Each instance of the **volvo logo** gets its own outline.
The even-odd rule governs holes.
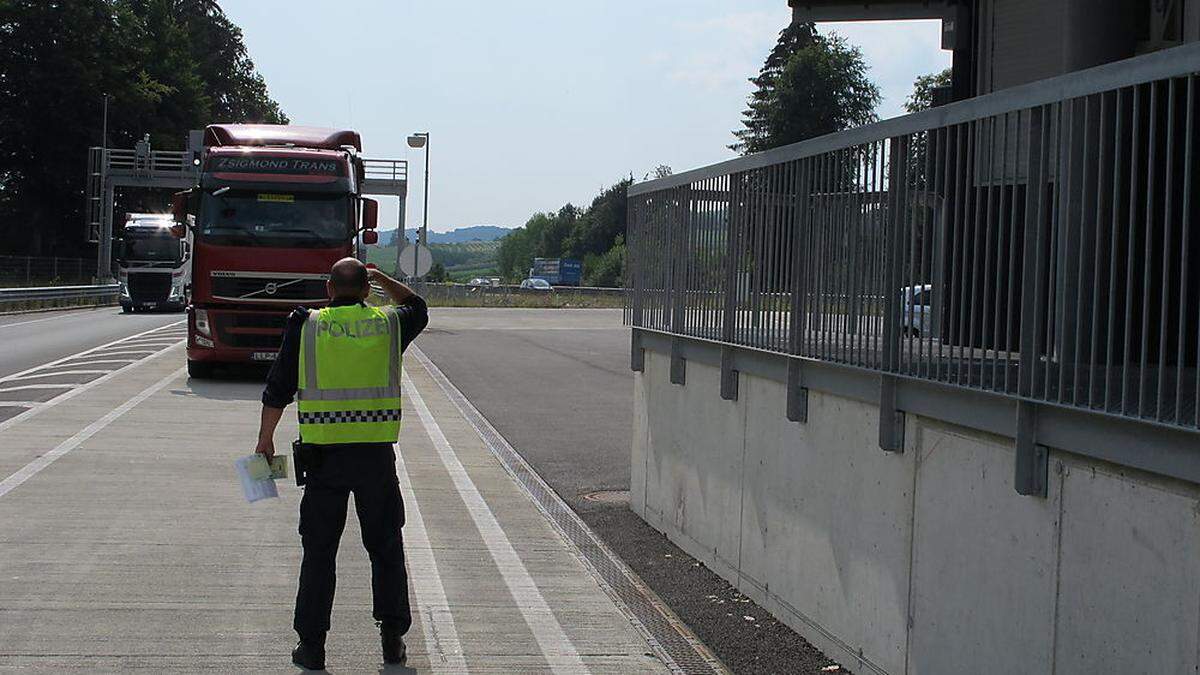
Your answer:
[[[274,295],[277,291],[277,284],[273,282],[266,284],[265,288],[265,292],[269,295]]]

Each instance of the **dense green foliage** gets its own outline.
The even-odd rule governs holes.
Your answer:
[[[622,285],[625,255],[624,237],[626,228],[627,206],[626,191],[633,180],[624,179],[600,193],[585,210],[570,204],[565,205],[556,212],[535,213],[524,225],[500,240],[497,263],[501,276],[508,281],[518,281],[527,275],[534,257],[579,259],[583,261],[583,285],[615,287]]]
[[[836,35],[820,35],[812,23],[792,23],[782,31],[776,45],[768,55],[758,76],[749,79],[755,86],[743,115],[742,129],[733,132],[737,140],[730,148],[745,155],[862,125],[876,120],[874,111],[881,99],[879,88],[867,78],[867,67],[860,51]]]
[[[952,68],[947,68],[939,72],[920,76],[915,80],[913,93],[906,100],[904,106],[907,113],[914,113],[922,111],[933,106],[933,93],[936,88],[950,86],[952,79]]]
[[[108,146],[130,148],[147,132],[155,149],[183,149],[187,131],[214,122],[287,122],[287,118],[269,95],[243,44],[241,32],[212,0],[0,0],[0,163],[0,252],[69,256],[86,254],[83,208],[87,147],[102,144],[103,94],[109,94]]]

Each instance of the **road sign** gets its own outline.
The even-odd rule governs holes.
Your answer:
[[[433,263],[432,253],[429,248],[423,245],[406,243],[399,255],[399,265],[402,273],[410,277],[421,277],[427,275],[431,268]]]

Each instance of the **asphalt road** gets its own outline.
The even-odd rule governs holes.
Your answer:
[[[598,491],[629,491],[633,380],[629,365],[630,335],[621,324],[621,310],[557,310],[432,308],[430,325],[416,343],[539,473],[725,664],[738,673],[818,673],[832,662],[802,638],[670,542],[629,510],[627,500],[597,501],[586,497]]]
[[[0,377],[21,371],[141,332],[183,320],[185,315],[181,313],[154,313],[122,314],[120,308],[114,307],[95,308],[5,315],[0,316]]]

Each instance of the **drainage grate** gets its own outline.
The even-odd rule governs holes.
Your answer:
[[[408,351],[427,371],[468,422],[473,426],[490,450],[576,552],[655,652],[672,671],[679,673],[728,673],[725,668],[673,613],[595,534],[545,482],[469,401],[414,344]]]

